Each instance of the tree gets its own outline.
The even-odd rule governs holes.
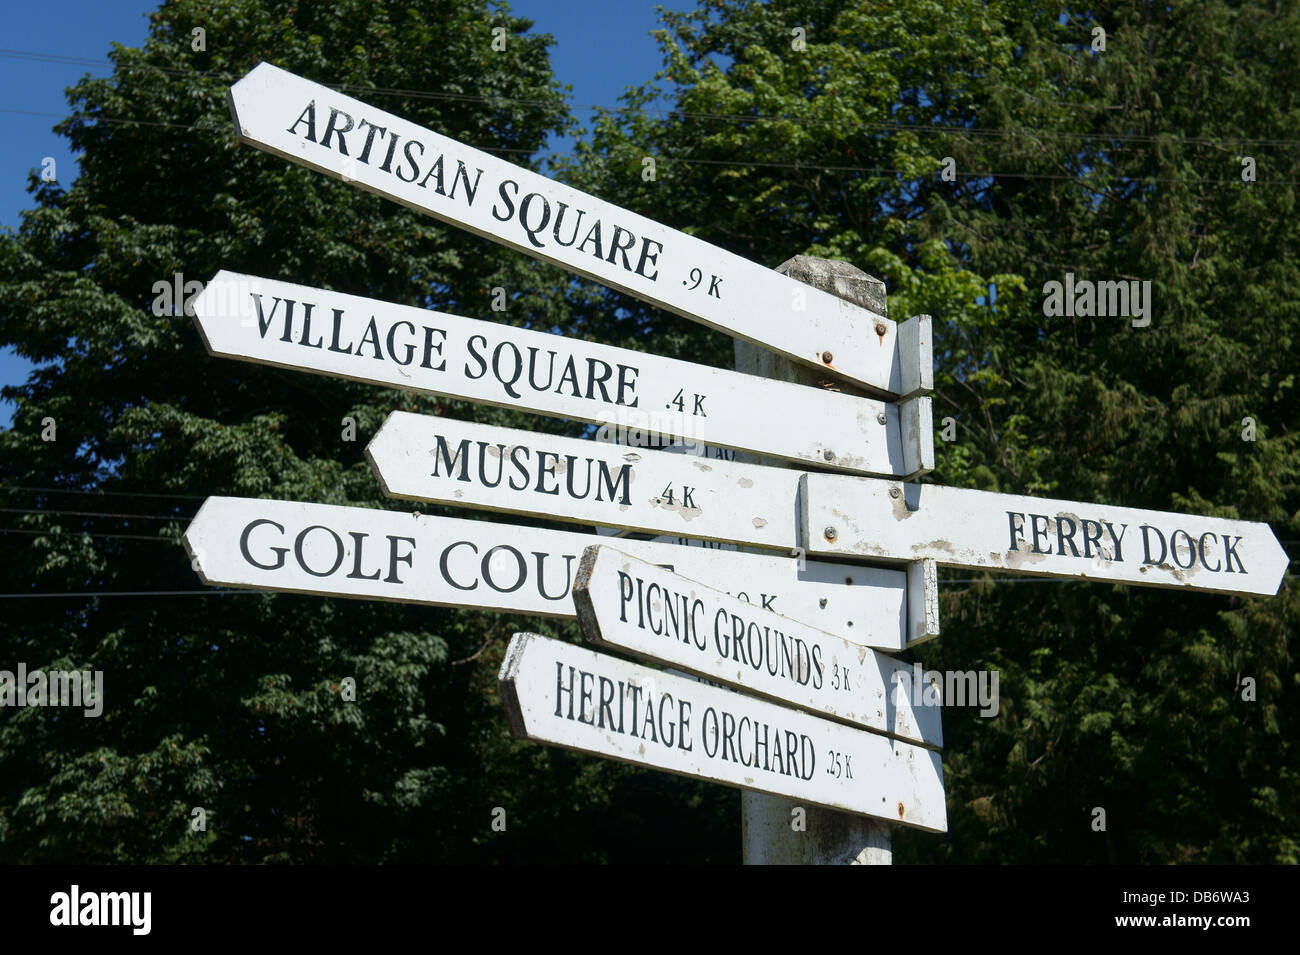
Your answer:
[[[17,404],[14,426],[0,436],[8,526],[1,543],[9,593],[162,593],[154,596],[59,596],[6,602],[5,657],[45,668],[103,670],[106,705],[98,720],[51,709],[14,710],[0,724],[0,855],[10,861],[284,861],[436,859],[454,855],[490,826],[491,795],[473,767],[472,744],[485,716],[468,668],[453,666],[510,621],[402,606],[259,594],[204,595],[178,537],[203,496],[214,493],[374,505],[382,502],[360,450],[391,408],[474,414],[449,402],[209,358],[181,305],[155,308],[155,282],[205,280],[222,268],[470,314],[485,314],[494,287],[523,288],[526,274],[514,255],[331,179],[236,143],[225,102],[227,86],[263,58],[520,162],[570,122],[546,54],[550,39],[504,9],[473,0],[299,4],[276,0],[174,1],[155,13],[143,48],[115,48],[110,78],[83,80],[69,92],[75,115],[58,127],[81,155],[81,176],[66,190],[32,181],[36,206],[0,244],[0,339],[40,365],[25,385],[5,391]],[[506,27],[505,50],[492,49],[493,26]],[[41,440],[46,417],[56,422],[55,441]],[[348,678],[356,680],[357,703],[343,698]],[[191,30],[205,29],[205,49],[196,51]],[[344,439],[344,418],[355,420],[356,439]]]
[[[1293,132],[1300,117],[1292,87],[1300,20],[1277,4],[1102,5],[1085,18],[1049,3],[722,2],[665,17],[667,116],[649,85],[599,121],[582,157],[587,187],[771,266],[798,252],[849,260],[887,280],[894,318],[927,311],[937,319],[935,418],[955,417],[959,440],[939,446],[937,482],[1271,521],[1282,539],[1297,536],[1296,311]],[[921,654],[930,668],[1000,670],[1001,710],[996,720],[949,708],[946,717],[950,837],[900,833],[898,858],[964,861],[1296,862],[1294,712],[1296,677],[1285,646],[1300,609],[1290,585],[1274,600],[1216,597],[1083,583],[986,582],[942,586],[943,638]],[[1150,327],[1131,327],[1125,318],[1045,316],[1045,284],[1070,272],[1089,279],[1151,281],[1155,304]],[[682,353],[728,363],[724,341],[682,340]],[[1270,182],[1241,183],[1241,153],[1257,151]],[[645,155],[657,157],[656,182],[630,174]],[[1253,441],[1241,440],[1246,417],[1269,426]],[[1105,52],[1091,50],[1094,22],[1108,32]],[[1241,698],[1247,675],[1260,689],[1256,703]],[[657,322],[632,302],[617,301],[641,322]],[[1093,830],[1093,808],[1107,809],[1107,830]]]

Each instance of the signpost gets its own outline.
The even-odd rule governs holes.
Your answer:
[[[1290,561],[1268,524],[1098,504],[1090,504],[948,487],[810,474],[802,497],[809,554],[900,560],[931,558],[942,565],[1155,586],[1233,594],[1273,595],[1277,592]]]
[[[930,418],[930,398],[924,395],[899,404],[764,379],[650,354],[223,270],[210,281],[192,306],[196,323],[210,354],[597,424],[610,442],[640,444],[663,436],[762,453],[835,470],[903,477],[919,476],[933,467],[933,429],[909,424]],[[773,427],[773,421],[802,421],[807,427]]]
[[[772,700],[931,747],[943,745],[939,707],[914,704],[909,665],[845,639],[792,620],[606,546],[591,546],[585,550],[572,591],[584,639],[601,648],[625,651],[645,660],[662,662],[707,679],[750,691]]]
[[[908,397],[933,387],[920,371],[931,367],[931,341],[918,322],[899,328],[885,316],[797,282],[743,258],[266,63],[259,64],[229,90],[230,107],[240,140],[283,158],[348,181],[368,191],[739,338],[752,341],[804,363],[891,397]],[[921,362],[899,356],[924,351]]]
[[[732,335],[741,373],[223,270],[194,303],[196,322],[210,353],[599,425],[597,442],[394,412],[366,450],[379,481],[392,496],[577,522],[609,533],[659,535],[647,540],[352,507],[223,497],[208,498],[183,537],[205,583],[577,618],[588,641],[699,675],[699,681],[532,634],[513,636],[498,684],[512,733],[521,737],[742,788],[745,861],[890,861],[889,822],[940,832],[946,829],[939,710],[916,703],[907,666],[874,650],[897,651],[938,635],[937,565],[1245,594],[1275,594],[1289,561],[1267,524],[906,483],[933,468],[931,327],[924,315],[896,325],[886,317],[883,283],[843,263],[797,257],[774,271],[264,63],[231,87],[230,106],[241,140]],[[806,560],[805,555],[899,563],[898,569]],[[675,454],[652,446],[665,436],[709,453]],[[807,805],[807,829],[792,830],[790,811]]]
[[[938,832],[947,831],[941,761],[937,752],[682,677],[668,674],[535,634],[519,633],[512,638],[499,674],[500,691],[512,735],[688,776]]]
[[[573,617],[571,584],[586,546],[602,542],[596,535],[364,508],[246,498],[208,497],[185,532],[184,542],[205,583],[225,586]],[[882,650],[902,649],[906,619],[905,574],[894,569],[844,566],[775,555],[736,554],[721,563],[711,551],[646,541],[620,541],[621,548],[634,555],[728,589],[741,599]]]

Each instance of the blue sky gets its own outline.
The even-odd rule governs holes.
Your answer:
[[[64,141],[50,130],[68,112],[64,91],[86,73],[108,75],[107,54],[113,42],[136,47],[147,37],[148,15],[159,4],[119,0],[63,0],[55,8],[39,3],[7,4],[4,35],[0,42],[0,128],[6,148],[0,152],[0,228],[18,228],[20,211],[32,207],[26,188],[29,174],[51,156],[59,181],[74,180],[77,166]],[[657,6],[687,10],[695,5],[687,0],[660,2],[647,0],[514,0],[509,4],[516,14],[534,20],[534,31],[550,33],[557,40],[551,51],[554,72],[559,80],[572,86],[572,103],[613,105],[626,87],[649,81],[661,65],[658,49],[649,33],[659,25]],[[24,382],[31,365],[10,350],[0,350],[0,386]],[[40,62],[20,56],[16,52],[83,58],[96,62],[80,66]],[[0,425],[8,426],[12,419],[12,404],[0,402]],[[563,140],[551,142],[550,149],[566,153],[571,144]],[[587,123],[591,112],[577,109],[578,121]]]

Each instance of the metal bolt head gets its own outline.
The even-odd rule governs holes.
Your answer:
[[[829,462],[835,460],[835,453],[829,449],[824,450],[824,459]]]
[[[882,336],[886,333],[887,329],[886,324],[877,322],[874,327],[875,332],[878,336]]]
[[[900,488],[896,487],[891,487],[889,491],[890,498],[896,499],[901,496],[901,492]]]
[[[833,526],[827,526],[824,531],[825,538],[829,541],[834,541],[837,536],[837,529]]]
[[[887,416],[885,412],[880,412],[877,416],[877,420],[879,424],[884,425],[887,423]]]
[[[829,351],[824,351],[821,355],[821,360],[826,364],[831,364],[833,360],[833,354]]]

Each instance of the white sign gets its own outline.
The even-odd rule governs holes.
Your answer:
[[[583,556],[572,593],[584,639],[600,647],[627,651],[643,659],[665,663],[709,680],[748,690],[773,700],[932,747],[942,746],[940,706],[914,705],[910,666],[873,650],[758,607],[607,546],[589,546]]]
[[[512,735],[640,765],[934,831],[947,831],[941,760],[934,751],[722,689],[533,634],[515,634],[498,677],[501,695]]]
[[[789,551],[798,543],[795,522],[799,472],[472,423],[399,411],[391,413],[365,452],[380,483],[389,496],[657,533],[688,533],[697,538],[737,542]]]
[[[192,305],[196,323],[210,354],[597,424],[604,440],[626,444],[664,444],[674,439],[751,451],[829,469],[903,477],[918,475],[934,467],[932,428],[911,428],[910,421],[930,419],[930,397],[921,397],[897,404],[787,383],[555,335],[221,270]],[[795,427],[772,427],[775,421],[788,421]]]
[[[891,320],[682,233],[263,62],[229,89],[230,106],[241,141],[316,170],[344,179],[366,190],[724,332],[755,343],[890,396],[909,396],[924,390],[920,370],[931,367],[928,336],[920,361],[900,362],[899,330]]]
[[[208,497],[185,532],[184,542],[205,584],[529,613],[559,617],[574,616],[571,587],[584,547],[601,541],[596,535],[356,507],[225,497]],[[766,554],[733,554],[722,564],[709,550],[643,541],[622,541],[619,545],[636,556],[713,582],[742,599],[832,631],[850,634],[865,645],[890,650],[902,649],[906,623],[905,573],[887,568],[851,567]]]
[[[836,475],[809,474],[803,499],[808,553],[899,560],[934,559],[939,565],[1010,571],[1024,574],[1069,577],[1234,594],[1274,595],[1290,561],[1268,524],[1176,513],[1056,500],[932,485],[909,484]]]

